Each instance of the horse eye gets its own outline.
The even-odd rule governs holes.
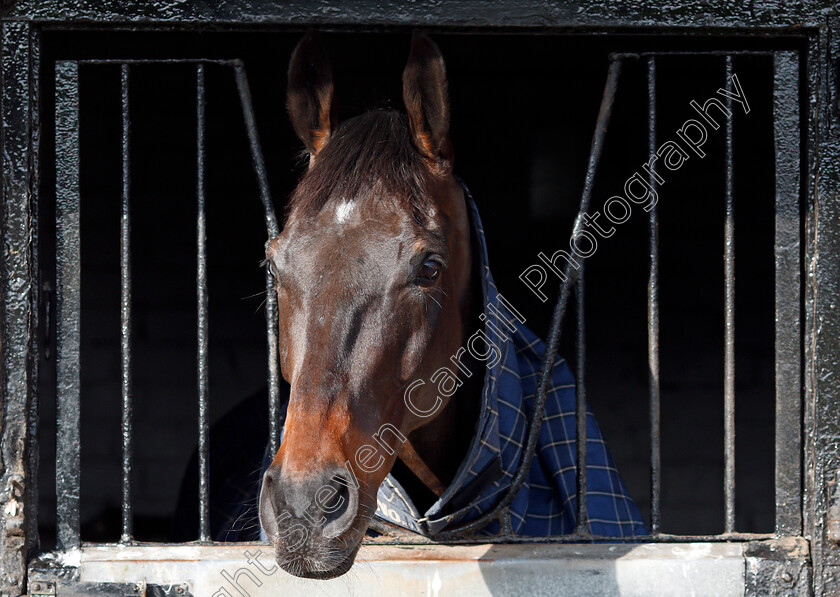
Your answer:
[[[436,281],[440,274],[442,267],[441,263],[438,261],[433,259],[429,259],[424,262],[419,271],[416,279],[417,283],[423,286],[427,286],[432,284]]]

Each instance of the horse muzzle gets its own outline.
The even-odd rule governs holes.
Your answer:
[[[274,546],[278,565],[290,574],[307,578],[332,578],[345,573],[352,566],[367,525],[358,525],[359,493],[354,481],[343,467],[308,472],[306,476],[284,474],[279,465],[273,463],[265,472],[259,500],[259,515],[262,528]]]

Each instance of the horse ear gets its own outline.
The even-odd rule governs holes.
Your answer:
[[[334,87],[329,59],[316,31],[310,30],[298,43],[291,57],[288,74],[287,109],[294,129],[310,153],[310,162],[326,142],[334,126]]]
[[[449,135],[449,105],[447,84],[444,60],[436,44],[426,35],[415,31],[412,37],[411,51],[403,73],[403,98],[415,143],[420,151],[444,170],[451,169],[453,156]]]

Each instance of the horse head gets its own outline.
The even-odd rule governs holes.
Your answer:
[[[274,545],[278,564],[288,572],[302,577],[331,578],[349,570],[376,508],[377,491],[412,433],[437,419],[450,397],[433,384],[412,384],[415,380],[432,378],[460,348],[469,311],[471,258],[468,216],[462,188],[453,175],[453,154],[449,136],[449,105],[444,61],[436,45],[426,36],[415,33],[403,77],[404,112],[377,109],[338,123],[330,63],[315,33],[309,33],[296,47],[289,66],[287,107],[294,129],[308,150],[309,164],[291,198],[283,232],[267,244],[267,261],[275,278],[279,312],[279,351],[282,373],[292,387],[282,442],[263,478],[259,507],[261,526]]]

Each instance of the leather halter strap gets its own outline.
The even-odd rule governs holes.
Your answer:
[[[446,488],[434,473],[418,454],[407,438],[402,444],[398,456],[417,478],[433,493],[439,498]]]

